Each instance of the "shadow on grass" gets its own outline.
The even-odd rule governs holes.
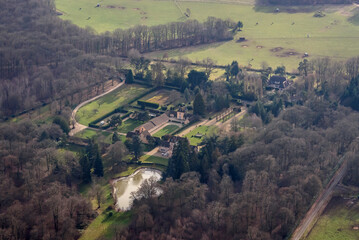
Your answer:
[[[355,25],[359,25],[359,8],[355,8],[353,11],[354,15],[348,18],[348,22],[349,22]]]
[[[295,6],[277,5],[265,4],[261,3],[257,3],[253,8],[255,12],[270,13],[274,14],[283,13],[287,13],[291,14],[300,13],[308,13],[315,12],[320,10],[324,10],[325,6],[323,5],[312,5],[308,6],[300,5]]]

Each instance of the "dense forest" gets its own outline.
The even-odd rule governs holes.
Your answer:
[[[188,143],[183,143],[175,149],[175,153],[170,162],[166,181],[160,187],[165,189],[160,197],[147,197],[135,203],[136,214],[130,227],[121,234],[129,239],[145,239],[152,238],[167,239],[171,238],[196,239],[282,239],[288,237],[296,221],[305,214],[313,198],[327,182],[331,173],[344,153],[353,148],[352,141],[359,135],[359,114],[342,107],[330,106],[327,101],[311,99],[302,106],[295,106],[284,111],[264,129],[248,135],[248,132],[242,136],[238,133],[233,133],[229,136],[209,139],[199,155],[195,157],[188,147]],[[355,154],[348,153],[345,155],[358,170]],[[354,169],[348,182],[357,183],[358,176]]]
[[[0,111],[6,117],[34,107],[75,93],[89,86],[99,85],[110,79],[118,79],[121,66],[118,56],[127,56],[130,49],[136,49],[140,52],[144,52],[199,44],[232,39],[232,30],[236,25],[229,20],[225,21],[211,17],[202,24],[195,20],[151,27],[140,26],[124,30],[119,29],[111,33],[97,35],[90,29],[81,29],[69,22],[60,20],[57,16],[53,0],[32,0],[28,1],[16,0],[14,1],[0,1],[1,6],[0,13],[0,93]]]

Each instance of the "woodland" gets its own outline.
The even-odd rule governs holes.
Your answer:
[[[202,23],[192,21],[149,27],[138,27],[96,35],[89,29],[83,29],[57,18],[53,2],[49,0],[0,0],[0,111],[3,120],[0,124],[0,239],[8,240],[23,239],[77,239],[97,215],[89,196],[101,203],[98,190],[94,187],[85,194],[80,194],[81,185],[98,182],[104,175],[104,168],[110,166],[112,171],[122,171],[126,164],[124,159],[128,152],[134,151],[137,159],[142,149],[138,138],[122,143],[114,133],[112,144],[105,145],[90,141],[89,145],[78,154],[66,149],[72,103],[63,99],[90,86],[102,84],[123,74],[121,57],[127,56],[134,71],[127,74],[126,84],[137,79],[155,85],[173,85],[193,102],[194,114],[199,118],[209,112],[217,112],[227,107],[241,95],[243,100],[254,103],[249,107],[250,121],[241,131],[233,121],[230,133],[214,135],[205,139],[203,147],[198,153],[193,151],[186,139],[178,141],[161,182],[146,181],[136,194],[129,224],[113,230],[114,239],[227,239],[275,240],[287,239],[300,219],[305,215],[314,199],[327,183],[342,159],[347,159],[350,169],[344,179],[345,184],[359,186],[358,142],[359,130],[358,102],[359,98],[359,57],[340,62],[326,58],[301,62],[298,67],[298,79],[287,89],[270,96],[263,96],[269,76],[274,73],[286,75],[285,67],[280,67],[274,70],[266,66],[258,73],[247,72],[234,61],[226,66],[226,82],[208,82],[214,64],[210,59],[204,60],[205,71],[190,70],[190,64],[182,59],[175,67],[166,69],[162,63],[152,63],[141,57],[141,53],[231,39],[237,25],[231,21],[211,18]],[[59,101],[60,108],[53,112],[54,121],[38,124],[29,119],[17,122],[4,121],[12,116],[54,101]],[[156,194],[156,188],[163,190],[161,195]]]

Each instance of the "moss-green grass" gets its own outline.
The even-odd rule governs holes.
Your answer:
[[[119,107],[124,105],[132,100],[137,96],[143,93],[147,90],[145,87],[138,85],[129,85],[125,84],[125,85],[102,97],[98,99],[87,104],[79,109],[76,115],[76,120],[80,123],[86,125],[93,121],[110,112]]]
[[[165,135],[170,134],[177,130],[178,128],[179,130],[179,126],[175,125],[168,125],[158,131],[154,134],[152,135],[155,137],[161,137]]]
[[[235,21],[241,20],[244,24],[243,31],[236,35],[236,40],[227,42],[212,44],[196,47],[166,51],[170,57],[176,57],[183,56],[195,61],[210,57],[216,59],[218,64],[229,64],[232,60],[236,60],[242,65],[250,64],[258,69],[264,60],[273,67],[285,65],[289,71],[296,69],[302,56],[306,51],[310,55],[309,59],[328,56],[337,59],[344,59],[359,55],[359,46],[357,42],[359,38],[359,27],[356,15],[357,11],[354,6],[325,6],[321,7],[327,16],[320,18],[314,18],[313,14],[318,8],[308,9],[304,12],[292,13],[281,12],[276,14],[274,12],[275,7],[267,7],[257,8],[250,4],[244,4],[198,1],[187,1],[179,3],[182,9],[191,9],[191,19],[197,19],[203,21],[209,16],[214,16],[225,19],[230,18]],[[56,0],[57,8],[65,14],[61,17],[82,27],[91,26],[98,32],[111,31],[117,28],[127,28],[138,24],[149,25],[155,25],[175,21],[183,21],[181,14],[172,1],[140,0],[142,1],[124,0],[120,2],[113,0],[108,0],[101,2],[101,8],[94,8],[98,1],[90,0]],[[291,51],[299,54],[288,57],[276,56]],[[148,55],[154,57],[163,57],[164,51]],[[282,52],[271,52],[271,48],[282,47]],[[248,41],[240,43],[235,42],[240,37],[245,37]],[[106,6],[126,7],[122,10],[117,8],[111,9]],[[90,16],[91,20],[85,20]],[[353,14],[354,18],[349,19]]]
[[[97,240],[101,235],[105,239],[113,239],[114,235],[114,231],[113,231],[116,226],[123,226],[127,225],[130,221],[132,215],[130,211],[128,212],[117,212],[114,210],[107,211],[106,209],[110,206],[113,206],[114,200],[111,194],[112,190],[112,186],[108,182],[102,186],[104,191],[105,201],[101,206],[101,208],[97,210],[99,214],[84,231],[80,239],[85,240]],[[97,207],[97,203],[93,203],[95,209]],[[110,217],[110,211],[113,214]]]
[[[200,144],[204,139],[205,136],[209,136],[215,133],[217,129],[215,126],[207,126],[203,125],[196,128],[184,136],[189,139],[190,144],[196,146]],[[203,136],[204,137],[200,138],[193,137],[197,134],[199,134]]]
[[[141,121],[132,119],[127,119],[126,121],[122,122],[121,126],[117,128],[118,131],[122,133],[126,133],[133,130],[137,127],[143,124],[145,122]]]
[[[103,131],[97,130],[99,131],[92,129],[85,129],[75,134],[75,137],[84,138],[82,139],[93,138],[98,139],[102,137],[104,138],[103,141],[110,144],[112,143],[112,133],[110,132]],[[122,141],[122,138],[121,139]]]
[[[168,159],[156,156],[153,156],[145,155],[140,158],[140,160],[141,162],[146,163],[153,163],[165,166],[168,166]]]
[[[345,206],[345,201],[340,201],[333,199],[331,203],[328,206],[324,213],[319,219],[312,230],[309,235],[306,239],[309,240],[354,240],[359,239],[359,230],[353,230],[353,226],[359,226],[359,206],[358,202],[354,207],[349,208]]]

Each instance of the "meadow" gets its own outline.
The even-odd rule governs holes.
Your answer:
[[[264,61],[273,67],[282,65],[286,66],[288,71],[296,69],[305,52],[309,53],[309,58],[327,57],[342,60],[359,55],[359,46],[357,42],[359,38],[359,25],[358,9],[354,5],[324,6],[308,8],[293,8],[283,9],[279,13],[275,13],[275,7],[256,7],[250,3],[240,4],[242,0],[236,2],[208,1],[188,1],[178,2],[182,10],[191,9],[190,19],[196,19],[203,22],[208,16],[215,16],[219,18],[229,18],[235,21],[241,20],[244,25],[243,31],[239,32],[233,41],[151,53],[146,56],[153,57],[162,57],[166,51],[170,58],[186,57],[194,61],[210,57],[216,60],[218,64],[229,64],[234,60],[238,61],[242,66],[251,66],[259,69]],[[61,18],[68,20],[82,27],[90,27],[100,34],[106,31],[112,31],[118,28],[128,28],[139,24],[146,25],[152,25],[163,24],[174,21],[182,21],[187,20],[172,1],[143,0],[139,1],[125,0],[120,2],[113,0],[105,0],[100,2],[101,6],[96,8],[97,1],[80,0],[76,1],[66,0],[56,0],[56,7],[64,14]],[[320,18],[312,17],[317,10],[322,10],[327,16]],[[238,37],[245,37],[246,41],[237,43]]]
[[[333,198],[322,215],[317,222],[312,230],[309,234],[306,239],[309,240],[328,240],[359,239],[359,230],[352,229],[354,227],[359,227],[359,205],[357,202],[354,206],[348,207],[344,204],[349,200],[345,200],[338,198]]]
[[[139,95],[143,93],[148,90],[144,86],[136,85],[124,85],[118,89],[98,99],[87,104],[79,109],[76,115],[76,120],[82,124],[87,125],[91,122],[112,111],[117,108],[122,106],[134,99]]]

